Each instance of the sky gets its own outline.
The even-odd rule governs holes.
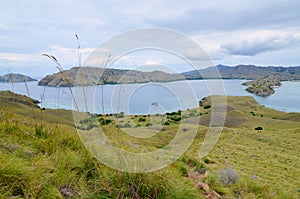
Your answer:
[[[38,1],[28,0],[2,0],[0,8],[0,75],[10,72],[27,74],[34,77],[38,77],[57,72],[54,64],[41,54],[45,53],[55,55],[65,70],[78,65],[76,33],[79,37],[83,63],[97,47],[121,34],[137,29],[148,28],[152,27],[170,30],[179,33],[196,42],[207,54],[214,65],[221,64],[232,66],[240,64],[252,64],[262,66],[300,66],[300,14],[299,10],[300,0],[255,0],[223,1],[212,0],[208,1],[196,0],[185,1],[169,0],[150,0],[146,1],[120,0],[105,1],[101,0],[42,0]],[[168,53],[157,52],[153,50],[146,50],[141,52],[133,52],[125,55],[111,67],[118,68],[130,68],[141,65],[158,66],[158,65],[171,66],[177,71],[183,71],[188,70],[181,61]],[[195,60],[198,55],[190,51]],[[170,38],[169,44],[176,42]],[[160,36],[153,34],[154,39]]]

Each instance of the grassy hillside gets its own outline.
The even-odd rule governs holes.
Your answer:
[[[218,107],[211,107],[210,97],[203,100],[199,108],[152,117],[142,115],[118,117],[118,123],[114,116],[90,115],[88,124],[94,123],[101,126],[112,141],[119,146],[129,151],[138,152],[143,149],[152,150],[158,149],[166,145],[174,136],[180,125],[180,120],[190,120],[200,114],[200,125],[194,142],[185,154],[172,164],[161,170],[144,174],[133,174],[116,171],[100,163],[90,155],[81,142],[73,123],[72,112],[63,110],[43,110],[36,106],[36,102],[28,98],[6,91],[0,93],[0,198],[206,198],[213,198],[213,194],[218,194],[225,198],[298,198],[300,186],[300,170],[298,166],[300,162],[298,141],[300,137],[300,113],[285,113],[266,108],[260,105],[252,97],[227,97],[227,116],[222,134],[217,144],[207,157],[201,159],[197,157],[209,124],[211,110]],[[132,137],[118,129],[127,128],[136,133],[142,132],[146,134],[148,127],[153,127],[164,124],[162,131],[147,139]],[[83,122],[76,128],[84,128],[87,123]],[[260,126],[264,130],[254,130]]]

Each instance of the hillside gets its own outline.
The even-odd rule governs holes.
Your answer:
[[[187,122],[192,121],[194,117],[200,115],[200,125],[193,143],[186,153],[171,165],[158,171],[140,174],[135,174],[116,171],[100,163],[92,157],[83,145],[74,127],[71,111],[42,109],[35,105],[38,101],[5,91],[0,93],[0,198],[137,198],[176,198],[180,199],[201,198],[213,198],[213,194],[223,198],[298,198],[299,194],[300,162],[299,150],[300,128],[300,113],[285,113],[266,108],[257,103],[252,97],[226,97],[227,106],[225,124],[221,135],[215,147],[204,159],[198,158],[198,154],[206,134],[210,119],[212,110],[218,110],[218,104],[212,105],[210,96],[201,101],[201,107],[165,115],[149,116],[145,115],[127,116],[116,118],[112,115],[90,115],[87,123],[83,121],[79,124],[86,125],[94,124],[101,126],[112,143],[126,150],[136,152],[159,149],[166,145],[174,136],[180,126],[180,120]],[[163,122],[164,126],[160,132],[151,137],[146,139],[130,136],[122,130],[131,130],[136,133],[147,133],[147,128],[154,128]],[[220,96],[213,96],[216,101],[224,99]],[[261,130],[254,130],[259,126]],[[188,127],[185,131],[190,132]]]
[[[65,74],[71,86],[78,85],[76,86],[85,85],[97,85],[101,84],[101,80],[102,76],[103,76],[104,84],[130,83],[135,83],[158,82],[164,82],[175,81],[184,79],[183,76],[176,74],[169,74],[161,71],[145,72],[137,71],[133,70],[111,69],[106,69],[103,75],[103,69],[94,67],[82,67],[81,74],[78,67],[74,67],[69,70],[64,71],[64,75]],[[64,87],[68,86],[67,82],[64,79],[61,73],[57,73],[52,75],[48,75],[38,82],[38,85],[43,86],[60,86]],[[76,77],[78,74],[77,83],[76,81]]]
[[[114,69],[110,68],[106,69],[102,77],[103,69],[94,67],[82,67],[80,74],[78,67],[74,67],[69,70],[63,71],[69,82],[70,86],[91,85],[98,85],[102,83],[100,78],[103,78],[105,84],[134,83],[161,82],[177,81],[186,79],[190,80],[195,79],[213,79],[221,77],[216,74],[216,68],[218,69],[222,78],[227,79],[254,79],[263,78],[267,76],[273,76],[277,78],[281,81],[290,80],[300,80],[300,67],[262,67],[250,65],[240,65],[232,67],[220,65],[215,67],[211,67],[197,71],[191,71],[178,74],[171,74],[160,71],[146,72],[131,70]],[[56,86],[67,87],[68,85],[64,78],[66,78],[60,73],[56,73],[51,75],[48,75],[39,81],[38,85],[43,86]],[[76,81],[76,77],[78,74],[77,83]]]
[[[31,78],[31,77],[20,74],[9,73],[11,74],[7,74],[3,76],[0,76],[0,83],[5,83],[12,82],[14,83],[21,82],[38,81],[35,79]]]
[[[232,67],[222,65],[218,65],[215,67],[210,67],[206,69],[202,69],[198,71],[191,71],[183,73],[181,74],[183,75],[188,79],[212,78],[218,78],[218,76],[215,72],[217,67],[219,71],[222,78],[227,79],[250,79],[254,80],[259,78],[263,78],[267,76],[273,76],[277,77],[280,81],[295,80],[299,80],[300,78],[300,66],[296,67],[277,67],[271,66],[267,67],[263,67],[251,65],[239,65]]]

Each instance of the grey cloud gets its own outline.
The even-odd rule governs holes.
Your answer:
[[[252,56],[271,51],[275,51],[290,47],[296,45],[300,43],[300,39],[298,39],[292,36],[287,37],[273,36],[272,37],[264,38],[260,38],[254,39],[250,41],[248,40],[229,43],[221,45],[220,48],[222,50],[226,50],[228,54],[235,55]]]
[[[229,31],[243,29],[268,29],[272,28],[299,27],[300,21],[300,12],[297,10],[300,6],[300,1],[293,0],[287,1],[263,1],[254,0],[250,1],[235,1],[235,4],[231,3],[218,2],[214,1],[215,5],[207,6],[199,4],[199,6],[192,7],[180,15],[176,18],[168,19],[159,19],[153,22],[153,24],[157,24],[162,26],[179,30],[188,33],[198,32],[225,31]]]

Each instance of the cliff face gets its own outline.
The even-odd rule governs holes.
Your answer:
[[[80,69],[78,67],[74,67],[69,70],[64,71],[64,74],[58,73],[44,77],[43,79],[39,81],[38,85],[45,86],[59,86],[64,87],[68,86],[68,82],[70,86],[78,86],[87,85],[85,86],[94,85],[99,85],[102,83],[102,79],[104,80],[104,84],[134,83],[159,82],[165,82],[181,80],[185,78],[179,74],[171,74],[160,71],[146,72],[137,71],[133,70],[109,69],[105,70],[101,68],[88,67],[84,67]],[[66,83],[65,77],[69,80]]]
[[[20,74],[9,73],[11,74],[7,74],[3,76],[0,76],[0,83],[5,83],[12,82],[14,83],[21,82],[38,81],[35,79],[31,78],[31,77]]]

